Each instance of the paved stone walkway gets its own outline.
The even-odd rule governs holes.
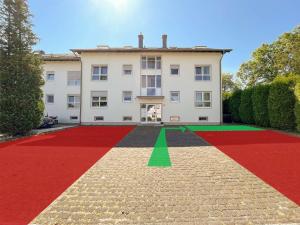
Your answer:
[[[295,204],[236,163],[214,147],[210,146],[202,146],[198,147],[170,147],[169,151],[173,166],[169,168],[155,168],[146,166],[153,148],[114,148],[101,159],[86,173],[36,218],[32,222],[32,224],[53,225],[64,225],[137,224],[154,224],[164,225],[171,224],[182,225],[195,224],[200,225],[211,224],[286,224],[290,223],[295,224],[300,223],[300,207]]]

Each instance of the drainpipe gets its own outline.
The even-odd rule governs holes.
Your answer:
[[[81,125],[82,108],[82,89],[83,83],[82,74],[83,73],[82,70],[83,65],[82,67],[82,61],[80,56],[80,62],[81,66],[80,69],[81,67],[80,80],[80,110],[79,121],[79,125]]]
[[[222,59],[225,53],[226,53],[223,49],[222,54],[219,62],[220,74],[220,124],[224,123],[223,122],[223,109],[222,94],[222,62],[221,64],[222,60]]]

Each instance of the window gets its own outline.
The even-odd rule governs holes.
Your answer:
[[[76,95],[68,95],[67,98],[67,102],[68,108],[79,108],[80,106],[80,96]]]
[[[126,103],[131,102],[132,102],[132,91],[123,91],[123,102],[128,102]]]
[[[70,116],[70,120],[78,120],[78,116]]]
[[[103,121],[104,119],[104,117],[102,116],[95,116],[94,119],[94,121]]]
[[[179,75],[180,66],[178,65],[171,65],[170,68],[170,74],[173,75]]]
[[[211,107],[211,92],[208,92],[196,91],[195,96],[195,106],[197,107],[201,107],[203,108],[207,107]]]
[[[92,91],[91,94],[91,98],[92,102],[91,103],[92,107],[98,107],[96,108],[102,107],[106,107],[108,103],[107,100],[107,91]]]
[[[79,86],[80,84],[80,71],[68,71],[67,74],[67,85],[70,86]]]
[[[180,121],[180,116],[170,116],[170,121],[172,122],[176,122]]]
[[[199,116],[198,120],[201,121],[207,121],[208,119],[208,117],[206,116]]]
[[[142,75],[141,79],[142,91],[142,95],[145,96],[157,96],[161,95],[161,75]]]
[[[132,116],[123,116],[123,121],[132,121]]]
[[[161,69],[161,57],[149,56],[143,56],[142,59],[141,63],[142,69]]]
[[[107,80],[108,70],[108,66],[106,65],[104,66],[92,66],[92,80]]]
[[[123,65],[123,75],[132,75],[132,65]]]
[[[54,102],[54,95],[46,95],[46,103],[51,104],[55,103]]]
[[[196,66],[195,69],[195,80],[211,80],[210,67],[211,66]]]
[[[178,91],[171,91],[170,94],[170,101],[173,102],[179,102],[180,100],[180,92]]]
[[[55,73],[53,72],[46,72],[46,75],[47,81],[54,81],[55,77]]]

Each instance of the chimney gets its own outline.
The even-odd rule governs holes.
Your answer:
[[[144,38],[142,33],[141,32],[138,36],[138,46],[139,48],[143,48],[144,47],[143,42],[143,38]]]
[[[167,34],[163,34],[162,37],[162,48],[167,48]]]

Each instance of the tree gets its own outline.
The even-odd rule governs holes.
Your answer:
[[[43,109],[41,85],[43,84],[41,62],[40,56],[32,52],[32,46],[36,44],[37,38],[32,31],[31,16],[28,9],[28,4],[26,0],[2,0],[0,7],[0,94],[0,131],[12,134],[25,134],[39,124],[43,113]]]
[[[229,73],[222,73],[222,89],[223,93],[231,92],[240,88],[242,86],[238,83],[239,82],[233,79],[233,74]]]
[[[229,100],[229,109],[231,113],[232,117],[232,120],[235,122],[239,122],[241,121],[239,113],[239,109],[241,101],[241,96],[242,92],[241,90],[237,90],[233,92],[232,95]]]
[[[291,73],[300,74],[300,25],[291,32],[285,33],[279,37],[276,41],[270,44],[264,44],[252,53],[252,58],[248,61],[242,64],[239,69],[237,75],[242,81],[244,85],[249,86],[253,86],[257,84],[266,84],[271,82],[279,75],[287,75]]]
[[[243,123],[252,124],[254,123],[253,111],[252,102],[252,98],[253,88],[248,88],[244,90],[243,90],[241,94],[241,97],[239,109],[239,114],[240,118]]]

